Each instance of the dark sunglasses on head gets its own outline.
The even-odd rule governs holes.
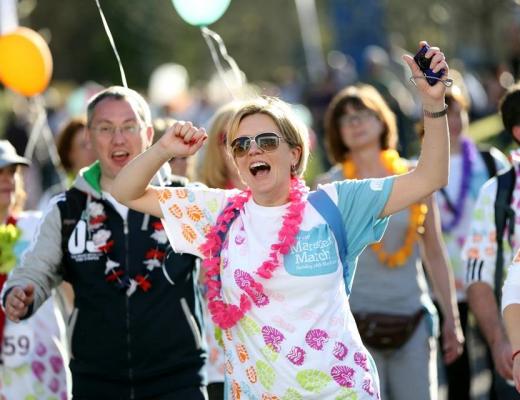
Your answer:
[[[285,140],[279,136],[275,133],[261,133],[255,136],[243,136],[235,138],[231,143],[231,147],[233,155],[239,157],[246,155],[249,150],[251,146],[251,142],[254,140],[258,148],[265,152],[271,152],[275,150],[279,147],[279,142]]]

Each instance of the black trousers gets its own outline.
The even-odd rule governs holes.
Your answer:
[[[463,352],[459,358],[452,363],[446,366],[446,371],[448,386],[448,400],[470,400],[471,369],[470,368],[470,359],[467,346],[467,341],[464,341]],[[467,337],[468,303],[458,303],[461,327],[466,338]]]
[[[209,383],[207,387],[208,394],[209,400],[224,400],[224,383]]]
[[[470,400],[470,386],[471,380],[470,359],[467,346],[467,341],[465,341],[462,355],[451,364],[445,366],[448,389],[448,400]],[[458,303],[458,308],[460,317],[461,327],[466,338],[467,338],[467,331],[468,309],[467,303]],[[440,306],[436,302],[436,306],[439,311],[441,326],[443,320]],[[441,328],[440,343],[439,349],[442,351],[442,345],[443,337]]]
[[[206,387],[193,387],[191,388],[187,388],[163,395],[146,400],[208,400],[208,395]]]
[[[146,399],[142,400],[208,400],[208,395],[206,387],[191,387],[187,388],[183,388],[177,391]],[[73,396],[72,400],[99,400],[97,399],[89,399],[89,398]]]

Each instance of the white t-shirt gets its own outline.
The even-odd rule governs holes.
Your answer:
[[[472,221],[462,252],[462,260],[466,268],[466,283],[468,287],[476,282],[485,282],[495,289],[495,279],[497,248],[495,217],[495,201],[497,193],[498,182],[496,176],[487,181],[481,189],[472,214]],[[520,248],[520,217],[517,212],[515,219],[515,228],[511,238],[511,245],[507,239],[509,235],[507,227],[504,233],[503,239],[504,272],[513,259],[514,249]],[[515,162],[516,181],[512,196],[511,206],[516,210],[520,204],[520,167]]]
[[[108,192],[103,191],[102,193],[104,198],[109,202],[111,203],[111,204],[120,215],[123,220],[127,220],[128,212],[129,208],[120,203]]]
[[[453,227],[449,232],[443,232],[443,237],[449,257],[450,264],[453,270],[457,299],[460,302],[466,302],[466,269],[461,257],[461,251],[472,223],[473,211],[480,189],[489,178],[488,171],[484,162],[475,145],[471,142],[471,176],[468,191],[463,205],[461,217],[457,225]],[[460,194],[463,171],[463,159],[461,154],[450,154],[450,160],[449,181],[444,190],[448,198],[455,207]],[[440,217],[443,224],[448,225],[453,221],[455,217],[446,200],[446,196],[438,190],[436,197],[440,212]],[[497,170],[500,170],[504,165],[497,165]]]
[[[509,304],[520,304],[520,248],[514,257],[513,261],[509,267],[507,277],[504,283],[502,291],[502,312]]]
[[[379,399],[379,383],[375,365],[362,343],[350,309],[343,279],[343,271],[332,232],[320,214],[307,202],[296,243],[269,280],[258,277],[255,272],[268,255],[270,247],[276,241],[287,205],[276,207],[262,207],[250,199],[230,228],[223,247],[221,268],[222,296],[226,303],[238,304],[244,288],[254,279],[264,286],[264,295],[252,297],[253,307],[240,322],[222,333],[225,349],[227,386],[236,399],[238,393],[247,398],[269,398],[273,396],[304,399],[330,399],[339,396],[361,399]],[[355,269],[359,253],[369,244],[380,239],[387,224],[387,219],[378,219],[391,191],[393,177],[382,179],[337,182],[321,186],[338,206],[346,228],[348,268]],[[164,217],[166,231],[175,251],[201,255],[199,247],[204,241],[204,236],[236,190],[172,188],[165,188],[158,194]]]

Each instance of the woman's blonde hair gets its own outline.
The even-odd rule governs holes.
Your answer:
[[[347,157],[350,150],[344,143],[341,133],[340,120],[341,116],[345,115],[347,105],[358,110],[367,109],[373,111],[383,126],[383,130],[380,137],[380,145],[383,150],[390,149],[395,149],[397,142],[397,126],[395,114],[391,110],[386,102],[381,95],[373,86],[365,84],[354,86],[349,86],[343,89],[334,97],[329,105],[325,115],[325,143],[329,159],[333,163],[342,163]]]
[[[232,102],[220,107],[213,116],[208,129],[208,138],[204,155],[199,168],[197,179],[209,187],[216,188],[226,188],[229,183],[230,175],[224,157],[229,157],[227,150],[224,156],[221,150],[226,144],[229,123],[232,117],[238,109],[238,103]]]
[[[17,165],[14,176],[15,184],[14,203],[8,211],[15,214],[20,212],[24,209],[27,196],[24,183],[22,169],[21,165]]]
[[[293,175],[301,177],[305,171],[309,154],[308,131],[306,126],[296,116],[288,104],[275,97],[263,96],[242,102],[240,108],[231,119],[226,143],[230,144],[235,137],[240,123],[245,117],[256,114],[263,114],[269,116],[277,126],[282,136],[290,148],[300,148],[301,152],[300,158],[291,171]]]

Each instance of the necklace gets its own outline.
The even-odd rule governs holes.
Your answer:
[[[223,329],[227,329],[239,322],[252,307],[250,298],[257,298],[264,295],[262,284],[251,278],[249,285],[245,285],[241,288],[245,293],[241,295],[239,305],[226,303],[223,299],[221,291],[222,285],[220,278],[221,254],[223,244],[232,223],[244,208],[245,204],[251,197],[250,189],[239,193],[230,199],[229,203],[219,215],[215,224],[206,235],[206,240],[200,248],[204,257],[202,265],[206,270],[206,279],[208,308],[216,325]],[[279,267],[283,255],[288,254],[296,239],[303,217],[303,213],[305,206],[304,195],[309,191],[303,181],[293,177],[289,194],[289,205],[286,212],[282,218],[282,225],[277,237],[278,241],[271,246],[268,259],[262,262],[255,274],[264,279],[271,279],[275,270]]]
[[[449,199],[445,189],[441,189],[440,193],[442,194],[446,201],[449,210],[452,214],[452,220],[448,223],[442,223],[442,231],[445,233],[449,233],[459,224],[463,215],[464,207],[469,190],[472,173],[472,159],[474,148],[470,140],[466,138],[462,138],[461,142],[462,164],[462,175],[459,193],[455,205]]]
[[[153,232],[151,236],[157,244],[148,250],[145,255],[144,265],[140,273],[131,278],[119,263],[110,258],[110,254],[114,245],[111,232],[104,226],[107,219],[103,204],[93,200],[89,197],[87,206],[88,222],[87,222],[89,234],[94,244],[100,252],[104,253],[106,257],[105,270],[105,280],[114,285],[117,289],[126,291],[126,295],[130,296],[138,289],[144,292],[148,292],[152,286],[150,278],[150,273],[156,268],[162,267],[166,253],[165,248],[168,241],[161,222],[157,221],[152,223]]]
[[[380,262],[391,268],[395,268],[403,266],[412,254],[414,245],[418,238],[424,231],[423,226],[426,214],[428,210],[426,205],[421,203],[410,205],[409,209],[410,213],[408,226],[402,247],[390,254],[384,250],[384,245],[381,241],[370,246]],[[380,159],[387,171],[396,175],[408,172],[408,167],[403,159],[401,159],[396,151],[392,149],[381,151]],[[346,178],[351,179],[356,179],[356,168],[352,160],[346,160],[343,164],[343,172]]]

